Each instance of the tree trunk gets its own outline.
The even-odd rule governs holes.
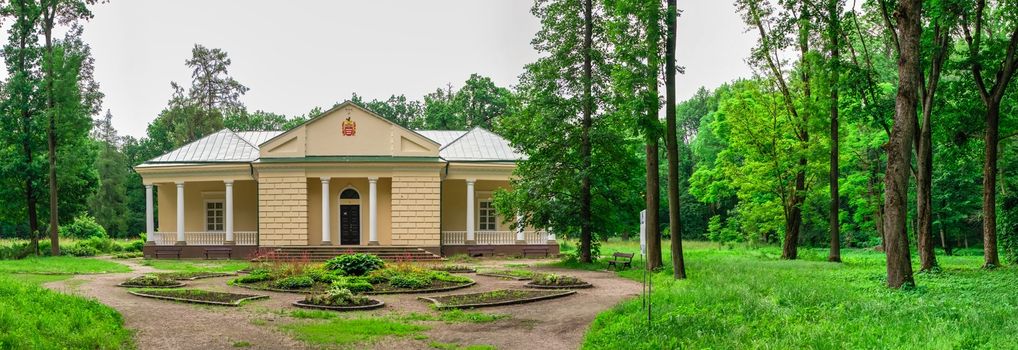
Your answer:
[[[996,182],[998,162],[999,122],[1000,100],[990,101],[987,108],[985,139],[985,155],[983,171],[983,235],[984,257],[984,267],[991,268],[1000,266],[997,245],[996,222]]]
[[[907,215],[907,204],[906,200],[909,184],[911,148],[915,130],[918,91],[919,63],[919,53],[921,0],[901,0],[896,11],[899,45],[898,70],[899,84],[896,98],[894,124],[887,146],[887,154],[888,160],[885,177],[884,231],[887,262],[887,283],[890,288],[898,288],[908,285],[914,285],[906,225]]]
[[[47,65],[47,80],[46,103],[48,114],[49,124],[47,132],[48,146],[49,170],[49,193],[50,207],[49,234],[51,242],[51,256],[60,256],[59,237],[58,230],[59,226],[58,205],[57,162],[56,149],[57,145],[56,126],[57,111],[54,98],[54,82],[52,62]],[[46,20],[44,18],[45,28],[44,32],[45,40],[45,54],[46,59],[51,61],[53,52],[52,39],[53,17],[56,14],[54,9]]]
[[[31,121],[29,116],[23,116],[25,125],[23,129],[25,133],[23,143],[23,149],[25,153],[27,169],[26,170],[25,191],[27,207],[27,211],[30,234],[32,252],[36,255],[40,255],[39,244],[40,235],[37,209],[37,200],[35,188],[35,172],[30,168],[34,158],[30,140],[31,130]]]
[[[836,0],[829,2],[829,7],[831,27],[831,49],[832,71],[831,105],[830,114],[831,118],[830,135],[831,140],[829,184],[831,200],[829,217],[830,241],[830,249],[828,261],[835,262],[841,262],[840,249],[840,229],[839,214],[840,206],[839,181],[839,105],[840,53],[839,41],[840,33],[839,15],[840,11],[839,2]]]
[[[592,70],[591,56],[592,38],[592,0],[584,0],[584,25],[583,58],[584,62],[583,79],[584,94],[583,99],[583,117],[581,131],[581,142],[580,149],[582,160],[580,199],[581,205],[580,212],[581,236],[580,261],[586,263],[592,262],[591,185],[590,173],[591,169],[591,150],[590,131],[592,123]]]
[[[937,266],[934,250],[934,245],[932,229],[932,139],[930,110],[923,110],[923,123],[919,134],[917,158],[917,224],[916,228],[920,261],[920,271],[928,271]],[[933,103],[924,103],[924,108],[928,109]]]
[[[667,21],[666,65],[665,67],[666,87],[666,140],[668,171],[668,180],[669,217],[671,236],[671,247],[673,274],[674,279],[686,279],[682,246],[682,233],[679,179],[679,153],[677,137],[675,72],[675,49],[677,9],[675,0],[667,0]]]
[[[802,218],[802,205],[804,201],[805,187],[805,167],[807,163],[805,157],[800,157],[799,163],[800,169],[796,174],[795,179],[795,193],[789,199],[791,202],[787,210],[788,214],[785,221],[785,237],[782,250],[782,259],[792,260],[797,259],[797,249],[801,226]]]
[[[657,138],[649,135],[646,146],[646,221],[647,249],[648,253],[647,260],[647,268],[653,270],[662,267],[661,245],[661,241],[658,216],[660,200],[659,177],[659,161],[658,150],[659,146]]]

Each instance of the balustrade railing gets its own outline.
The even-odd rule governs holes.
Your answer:
[[[474,244],[479,245],[510,245],[517,244],[517,231],[474,231]],[[467,240],[467,231],[442,231],[441,236],[441,241],[443,245],[465,245]],[[545,244],[554,238],[545,231],[524,231],[524,241],[528,244]]]
[[[222,231],[193,231],[189,232],[185,232],[185,240],[188,245],[224,245],[226,238],[226,232]],[[257,231],[234,231],[234,245],[248,245],[250,246],[257,245]],[[156,245],[175,245],[177,240],[176,232],[157,232],[155,239]]]

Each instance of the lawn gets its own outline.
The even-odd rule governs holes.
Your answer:
[[[981,256],[939,257],[943,272],[916,275],[918,288],[893,292],[884,287],[884,255],[878,252],[851,249],[843,251],[844,264],[827,263],[825,249],[806,249],[800,252],[801,261],[783,261],[779,259],[780,251],[776,247],[720,249],[715,245],[691,242],[686,244],[687,281],[672,281],[670,269],[653,275],[653,325],[649,327],[641,298],[633,299],[599,315],[586,334],[583,347],[589,349],[753,348],[870,349],[903,348],[944,349],[967,348],[1017,348],[1013,336],[1018,330],[1018,295],[1013,291],[1018,282],[1018,269],[1011,267],[988,270],[980,270]],[[608,243],[601,248],[605,257],[615,251],[638,252],[638,243]],[[643,271],[636,269],[620,273],[624,277],[639,280]],[[575,268],[604,268],[604,262],[594,265],[558,264]],[[633,265],[643,266],[642,260]]]
[[[248,268],[251,264],[247,261],[241,260],[175,260],[153,259],[147,259],[142,262],[145,265],[162,270],[188,272],[226,272],[230,273]]]
[[[48,257],[17,260],[0,260],[0,349],[109,349],[132,348],[132,333],[124,327],[123,319],[115,310],[94,300],[55,292],[41,287],[43,283],[66,279],[81,273],[127,272],[130,268],[113,262],[92,259],[69,257]]]

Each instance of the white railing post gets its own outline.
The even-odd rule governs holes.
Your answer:
[[[378,245],[377,210],[377,177],[372,177],[368,179],[369,181],[369,240],[368,245]]]
[[[331,212],[330,205],[331,202],[329,186],[331,178],[329,177],[321,177],[322,195],[322,200],[321,204],[322,208],[322,241],[321,245],[331,245],[331,221],[330,216]]]
[[[146,204],[146,245],[152,245],[156,244],[156,233],[154,229],[154,218],[153,195],[153,184],[145,184]]]
[[[475,238],[474,219],[474,191],[475,179],[467,179],[466,182],[467,187],[466,210],[466,240],[465,244],[471,245],[476,244]]]
[[[516,219],[516,226],[517,224],[516,233],[516,244],[526,244],[528,243],[525,236],[524,226],[522,225],[523,219],[523,214],[517,214]]]
[[[184,212],[185,208],[184,201],[184,182],[176,182],[177,197],[176,210],[176,222],[177,238],[176,245],[186,245],[185,228],[185,221]]]
[[[223,243],[225,245],[234,245],[235,241],[234,232],[234,225],[233,180],[224,180],[225,188],[225,230],[225,239]]]

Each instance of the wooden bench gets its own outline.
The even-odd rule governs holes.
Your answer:
[[[154,255],[158,259],[165,258],[169,258],[180,259],[182,247],[171,246],[173,247],[156,247]]]
[[[523,257],[527,257],[527,255],[531,253],[540,254],[544,254],[545,258],[549,256],[549,247],[545,246],[536,246],[534,247],[522,247],[522,253]]]
[[[475,246],[477,247],[467,247],[468,255],[471,257],[484,256],[485,253],[489,254],[494,257],[495,249],[494,247]]]
[[[232,257],[232,247],[205,247],[204,250],[204,254],[206,259],[210,259],[218,257],[220,258],[229,259]]]
[[[614,266],[617,271],[620,267],[621,262],[621,268],[625,269],[632,268],[632,260],[635,254],[631,254],[615,252],[612,256],[613,258],[610,262],[609,260],[607,268],[610,269]],[[620,261],[619,258],[625,259]]]

